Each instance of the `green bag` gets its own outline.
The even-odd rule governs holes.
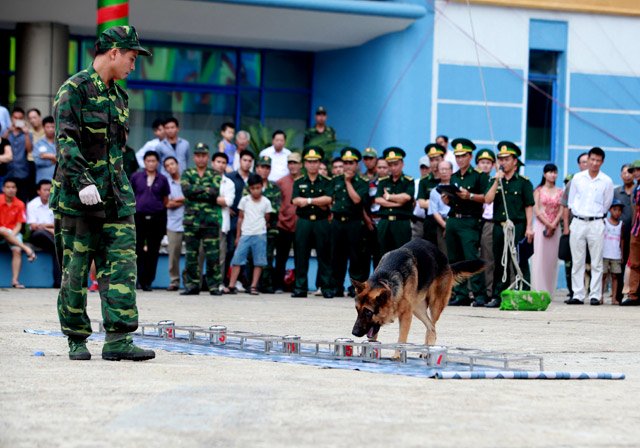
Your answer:
[[[507,310],[530,311],[545,311],[551,302],[550,294],[546,291],[521,291],[508,289],[501,293],[501,303],[500,310]]]

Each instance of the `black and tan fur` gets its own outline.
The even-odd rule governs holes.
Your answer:
[[[436,343],[436,324],[443,310],[448,303],[454,285],[465,280],[484,269],[485,263],[481,260],[464,261],[450,265],[446,256],[433,244],[421,239],[415,239],[401,247],[384,255],[375,271],[365,283],[352,281],[356,291],[356,308],[358,315],[352,331],[353,335],[359,337],[367,335],[370,340],[376,340],[380,327],[398,318],[400,329],[398,343],[406,343],[413,315],[423,322],[427,330],[425,342],[428,346]]]

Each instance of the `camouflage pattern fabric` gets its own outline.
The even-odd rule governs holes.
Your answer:
[[[91,262],[95,260],[105,329],[109,333],[124,333],[136,331],[138,324],[138,314],[135,289],[136,279],[135,230],[133,216],[105,220],[98,217],[83,217],[55,214],[55,237],[57,250],[62,252],[62,281],[57,306],[62,332],[74,340],[85,340],[91,333],[91,323],[86,311],[87,295],[87,278]]]
[[[220,255],[219,236],[222,217],[221,208],[216,202],[220,191],[221,175],[210,168],[206,168],[202,176],[198,174],[197,168],[191,168],[184,171],[181,177],[181,186],[185,199],[184,220],[183,218],[184,232],[183,237],[186,247],[186,261],[184,275],[186,289],[199,289],[200,281],[200,271],[198,263],[198,255],[201,242],[205,252],[207,284],[210,290],[215,290],[223,283],[219,261]]]
[[[280,188],[274,183],[268,180],[266,188],[263,191],[263,195],[270,200],[272,207],[267,233],[267,265],[263,267],[260,279],[260,289],[273,289],[273,273],[274,255],[276,244],[276,240],[278,233],[277,225],[278,219],[278,215],[282,200],[282,194]]]
[[[135,213],[135,198],[123,167],[123,150],[129,125],[128,98],[127,93],[116,83],[107,86],[91,66],[69,78],[60,88],[54,101],[54,113],[56,124],[56,134],[57,164],[49,203],[52,210],[68,215],[79,216],[88,215],[105,217],[110,216],[126,217]],[[97,187],[103,203],[92,206],[82,205],[77,192],[92,184]]]

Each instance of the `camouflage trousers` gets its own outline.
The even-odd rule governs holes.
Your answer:
[[[210,291],[218,289],[222,282],[222,277],[220,265],[219,227],[206,227],[184,226],[183,240],[185,241],[186,253],[184,276],[185,289],[200,289],[200,270],[198,261],[198,257],[201,242],[204,250],[206,265],[206,279],[207,285]]]
[[[91,263],[95,260],[105,330],[109,333],[126,333],[135,331],[138,326],[138,314],[135,288],[136,278],[135,228],[133,216],[110,219],[82,216],[83,217],[55,214],[55,236],[56,250],[62,259],[62,277],[57,306],[59,319],[63,333],[73,339],[84,340],[91,334],[91,323],[86,311],[87,299],[87,280]]]
[[[260,289],[273,289],[274,283],[273,279],[274,273],[274,256],[276,245],[276,241],[278,234],[278,229],[269,229],[267,233],[267,265],[263,267],[260,279]]]

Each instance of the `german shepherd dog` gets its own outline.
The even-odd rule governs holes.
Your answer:
[[[357,318],[352,331],[353,335],[359,337],[366,336],[374,342],[381,326],[391,322],[398,317],[400,329],[398,343],[406,343],[413,315],[423,322],[427,329],[425,342],[428,346],[436,343],[436,332],[435,325],[448,302],[454,285],[463,281],[484,269],[486,263],[481,260],[463,261],[450,265],[446,256],[433,243],[420,239],[414,239],[398,249],[386,253],[373,273],[365,283],[351,280],[356,290],[356,304]]]

